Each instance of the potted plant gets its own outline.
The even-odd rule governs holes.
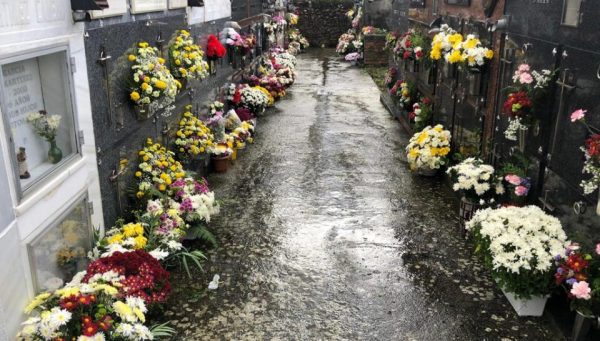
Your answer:
[[[196,171],[201,172],[203,162],[197,162],[202,160],[202,156],[206,154],[213,144],[214,138],[211,130],[206,124],[191,113],[191,106],[188,105],[179,122],[179,128],[176,132],[174,147],[177,159],[189,166]]]
[[[441,167],[447,163],[450,150],[450,143],[451,135],[448,130],[444,130],[443,126],[439,124],[433,127],[427,126],[422,131],[413,135],[406,148],[408,162],[411,170],[415,171],[417,174],[425,176],[434,176]]]
[[[555,282],[565,290],[571,302],[571,310],[576,312],[576,320],[571,340],[576,341],[582,340],[589,329],[591,320],[600,315],[600,244],[596,245],[594,252],[583,252],[579,244],[572,243],[565,248],[564,252],[556,256],[556,261],[557,269],[555,275]]]
[[[429,98],[425,97],[420,100],[412,105],[412,110],[409,114],[409,120],[414,123],[415,130],[421,130],[428,125],[431,119],[433,110],[432,109],[432,103]]]
[[[554,257],[563,251],[566,240],[566,235],[559,220],[547,214],[537,206],[526,206],[524,207],[504,207],[496,209],[489,208],[478,211],[466,225],[466,230],[472,233],[476,246],[476,252],[482,255],[484,263],[489,269],[493,278],[498,284],[509,301],[519,316],[542,316],[545,304],[552,287],[554,268]]]
[[[453,184],[453,190],[462,193],[459,214],[461,230],[464,234],[464,226],[466,222],[470,220],[476,211],[486,206],[495,203],[497,196],[504,194],[504,187],[501,179],[495,174],[495,170],[493,166],[486,164],[480,159],[471,157],[454,166],[448,168],[447,173],[451,177]]]
[[[213,147],[211,154],[211,159],[213,163],[213,168],[215,172],[219,173],[223,173],[228,170],[230,161],[233,154],[233,149],[226,142],[220,142]]]

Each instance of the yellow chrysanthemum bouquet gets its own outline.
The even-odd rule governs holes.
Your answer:
[[[128,59],[132,64],[131,68],[132,72],[130,86],[131,90],[130,94],[130,98],[136,105],[143,106],[149,106],[150,111],[144,110],[146,116],[156,110],[164,108],[168,105],[175,101],[175,98],[181,87],[181,83],[174,78],[165,64],[165,60],[159,57],[159,52],[157,48],[149,46],[148,42],[140,42],[134,53],[129,55]]]
[[[408,162],[412,171],[425,170],[437,170],[447,163],[448,156],[450,152],[450,145],[451,135],[449,131],[445,130],[443,126],[439,124],[433,127],[427,126],[421,131],[413,135],[406,148]]]
[[[154,142],[149,138],[146,143],[146,147],[139,151],[140,163],[135,175],[138,180],[137,197],[141,198],[149,196],[152,197],[162,196],[168,188],[171,183],[177,180],[183,178],[186,174],[180,162],[174,159],[175,154],[160,144]]]
[[[192,106],[187,106],[179,122],[179,128],[176,133],[176,138],[174,143],[179,160],[183,160],[189,158],[208,152],[211,147],[213,146],[214,138],[212,131],[204,122],[193,115],[190,110]]]
[[[482,42],[474,35],[470,34],[465,37],[451,28],[447,25],[442,25],[439,32],[434,37],[431,45],[430,58],[433,60],[444,60],[450,64],[463,64],[472,69],[478,69],[484,66],[487,61],[492,59],[494,55],[492,50],[483,46]]]
[[[204,59],[204,52],[199,45],[195,44],[193,39],[189,32],[185,30],[179,30],[174,42],[169,49],[169,55],[172,73],[176,78],[189,80],[194,79],[203,79],[207,77],[209,72],[209,68],[208,64]]]

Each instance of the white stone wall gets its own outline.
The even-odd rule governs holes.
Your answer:
[[[224,18],[231,17],[231,0],[204,0],[205,7],[192,7],[188,8],[188,23],[191,25],[200,23],[209,22],[215,20]]]
[[[19,176],[13,170],[10,160],[9,142],[4,129],[0,129],[0,182],[4,193],[0,195],[1,203],[10,208],[0,210],[3,216],[0,220],[0,298],[0,340],[13,339],[23,317],[22,310],[34,293],[26,245],[83,194],[87,194],[94,205],[94,213],[91,218],[93,226],[102,227],[102,213],[96,162],[90,99],[90,91],[88,83],[84,45],[84,27],[82,23],[73,24],[71,13],[70,0],[0,0],[0,60],[41,49],[59,46],[67,46],[70,54],[74,61],[76,71],[73,75],[74,89],[75,115],[79,130],[83,131],[85,142],[81,147],[82,155],[49,179],[19,202],[14,179]],[[0,124],[4,120],[0,115]]]

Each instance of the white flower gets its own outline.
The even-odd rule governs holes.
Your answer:
[[[149,254],[153,257],[158,260],[162,260],[168,257],[170,253],[159,248],[156,249],[149,252]]]
[[[170,250],[180,250],[184,247],[183,246],[181,243],[174,240],[170,240],[167,244]]]

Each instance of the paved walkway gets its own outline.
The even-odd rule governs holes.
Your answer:
[[[180,284],[166,317],[175,321],[182,340],[552,340],[558,337],[544,318],[518,318],[456,231],[456,212],[449,189],[439,181],[415,177],[407,170],[403,149],[408,138],[379,102],[379,91],[369,76],[361,70],[342,62],[330,52],[318,51],[299,56],[298,80],[286,98],[259,120],[255,145],[249,147],[227,174],[213,176],[209,179],[218,197],[223,199],[222,213],[211,225],[220,240],[220,247],[211,253],[205,276]],[[222,280],[218,291],[206,291],[207,282],[217,273]]]

